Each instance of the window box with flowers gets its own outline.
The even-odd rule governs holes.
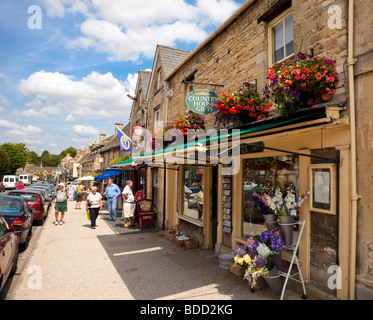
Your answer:
[[[222,95],[214,105],[219,110],[215,115],[216,118],[215,123],[216,127],[232,128],[239,127],[248,123],[261,120],[266,119],[273,104],[264,99],[256,90],[246,86],[244,89],[234,93],[230,88],[228,94],[223,92]]]
[[[269,82],[264,89],[263,94],[267,100],[275,103],[277,111],[280,115],[287,116],[299,110],[328,102],[336,92],[336,88],[338,81],[338,74],[335,65],[336,61],[318,57],[319,58],[312,57],[308,55],[300,53],[295,59],[289,59],[281,63],[278,63],[270,67],[267,79]]]

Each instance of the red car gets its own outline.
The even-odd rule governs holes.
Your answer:
[[[13,231],[9,227],[3,216],[0,215],[0,291],[2,290],[8,278],[14,275],[16,271],[18,259],[18,251],[19,237],[15,235]]]
[[[21,196],[27,201],[29,206],[32,211],[33,218],[39,225],[43,224],[45,219],[48,215],[49,205],[44,198],[43,194],[41,191],[35,190],[25,189],[27,190],[15,190],[11,191],[6,195],[13,196]]]
[[[0,192],[5,192],[6,189],[5,188],[4,184],[0,181]]]

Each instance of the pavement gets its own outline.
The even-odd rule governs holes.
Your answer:
[[[69,202],[63,225],[54,226],[54,208],[51,208],[49,215],[20,275],[17,282],[7,296],[6,300],[280,300],[270,289],[263,289],[251,294],[248,282],[226,270],[221,269],[213,250],[191,249],[176,246],[173,242],[165,238],[164,232],[151,229],[123,229],[123,219],[119,217],[114,221],[109,221],[108,212],[105,207],[98,219],[96,229],[91,229],[84,210],[75,210],[75,202]],[[285,294],[285,300],[301,300],[301,296],[288,289]]]

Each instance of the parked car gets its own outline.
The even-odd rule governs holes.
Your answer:
[[[2,181],[0,181],[0,192],[5,192],[6,190],[4,185]]]
[[[34,187],[31,187],[27,188],[22,190],[24,190],[31,191],[29,190],[38,191],[42,192],[43,195],[45,200],[48,204],[50,206],[52,199],[49,195],[47,190],[44,188]]]
[[[49,205],[45,200],[42,191],[34,190],[28,190],[22,189],[24,190],[17,190],[11,191],[6,195],[13,196],[20,196],[27,200],[28,204],[30,208],[34,209],[32,212],[34,222],[36,222],[40,225],[42,225],[48,214],[49,209]]]
[[[53,189],[54,189],[52,185],[48,183],[44,184],[37,184],[32,187],[35,188],[39,188],[39,189],[43,188],[48,191],[47,192],[50,198],[53,199],[53,195],[54,191]]]
[[[24,251],[27,247],[32,234],[32,229],[33,219],[32,210],[29,206],[27,202],[23,197],[9,196],[0,196],[0,213],[5,219],[9,226],[15,233],[19,238],[19,244]]]
[[[0,292],[2,291],[8,278],[13,276],[16,271],[18,259],[18,251],[19,239],[11,229],[6,221],[3,216],[0,215]]]
[[[189,195],[188,200],[188,208],[197,208],[197,196],[198,194],[201,190],[201,188],[197,187],[188,187],[188,188],[192,193]]]
[[[16,189],[18,188],[19,180],[18,176],[14,175],[5,175],[3,178],[3,182],[5,189]]]
[[[32,176],[27,174],[21,174],[23,175],[19,175],[19,181],[24,183],[25,186],[31,185],[32,183]]]

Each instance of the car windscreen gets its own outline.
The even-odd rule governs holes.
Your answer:
[[[35,194],[33,194],[21,193],[12,192],[7,195],[12,196],[22,196],[25,200],[30,201],[38,201],[38,196]]]
[[[0,199],[0,214],[7,215],[19,215],[21,210],[21,202],[16,200],[10,199]]]

